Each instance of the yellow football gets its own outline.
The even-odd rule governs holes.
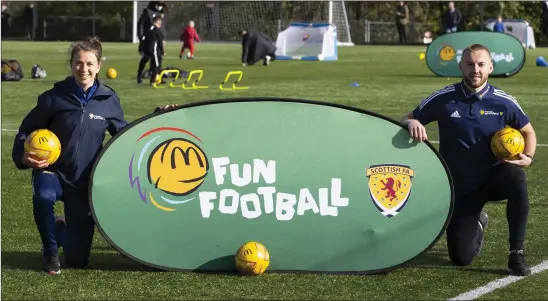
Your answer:
[[[502,159],[510,160],[517,159],[518,155],[524,151],[525,142],[523,136],[517,129],[506,127],[496,132],[492,137],[491,142],[491,149],[493,153],[497,158]]]
[[[51,165],[55,163],[59,157],[61,152],[61,144],[57,136],[51,131],[47,129],[39,129],[32,132],[27,138],[24,143],[24,148],[25,152],[32,152],[36,154],[33,157],[39,160],[47,160],[48,164]]]
[[[117,73],[116,69],[112,68],[109,68],[107,71],[107,77],[110,79],[115,79],[117,77]]]
[[[236,267],[239,273],[243,275],[252,275],[254,276],[263,274],[265,272],[269,265],[270,258],[269,253],[265,246],[257,242],[247,242],[240,247],[237,251],[235,255],[235,261]]]

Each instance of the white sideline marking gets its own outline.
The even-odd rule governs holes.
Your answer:
[[[2,129],[2,131],[9,132],[15,132],[18,130],[14,129]],[[541,143],[537,144],[537,147],[548,147],[548,144],[544,144]],[[439,141],[433,140],[429,142],[431,142],[431,143],[435,144],[439,144]]]
[[[506,276],[508,277],[501,278],[488,283],[485,285],[464,293],[457,296],[447,300],[473,300],[479,297],[489,293],[499,288],[505,287],[509,285],[527,277],[511,276]],[[531,275],[539,273],[548,270],[548,259],[535,266],[531,268]]]

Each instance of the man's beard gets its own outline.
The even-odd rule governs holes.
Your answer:
[[[487,78],[481,78],[481,81],[478,83],[477,84],[472,82],[469,78],[465,77],[463,79],[465,83],[468,87],[474,88],[478,88],[480,87],[487,82]]]

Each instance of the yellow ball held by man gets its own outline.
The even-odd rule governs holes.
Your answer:
[[[239,273],[243,275],[255,276],[263,274],[269,266],[270,256],[268,251],[265,246],[257,242],[247,242],[238,249],[235,255],[235,261],[236,267]]]
[[[518,155],[524,151],[525,143],[524,138],[521,133],[517,129],[506,127],[496,132],[492,137],[491,142],[491,149],[493,153],[497,158],[501,159],[510,160],[514,160],[518,158]]]
[[[110,79],[115,79],[117,77],[117,73],[116,69],[112,68],[109,68],[107,71],[107,77]]]
[[[39,129],[34,131],[29,135],[25,141],[24,147],[25,152],[30,152],[34,153],[33,157],[39,160],[47,160],[48,164],[51,165],[55,163],[59,157],[61,152],[61,145],[60,141],[56,135],[51,131],[47,129]]]

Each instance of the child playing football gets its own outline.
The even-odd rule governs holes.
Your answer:
[[[185,49],[188,49],[188,53],[187,56],[190,60],[194,58],[194,41],[200,42],[200,39],[197,32],[194,27],[194,21],[190,21],[188,25],[184,30],[180,37],[180,40],[183,44],[180,53],[179,57],[181,60]]]

